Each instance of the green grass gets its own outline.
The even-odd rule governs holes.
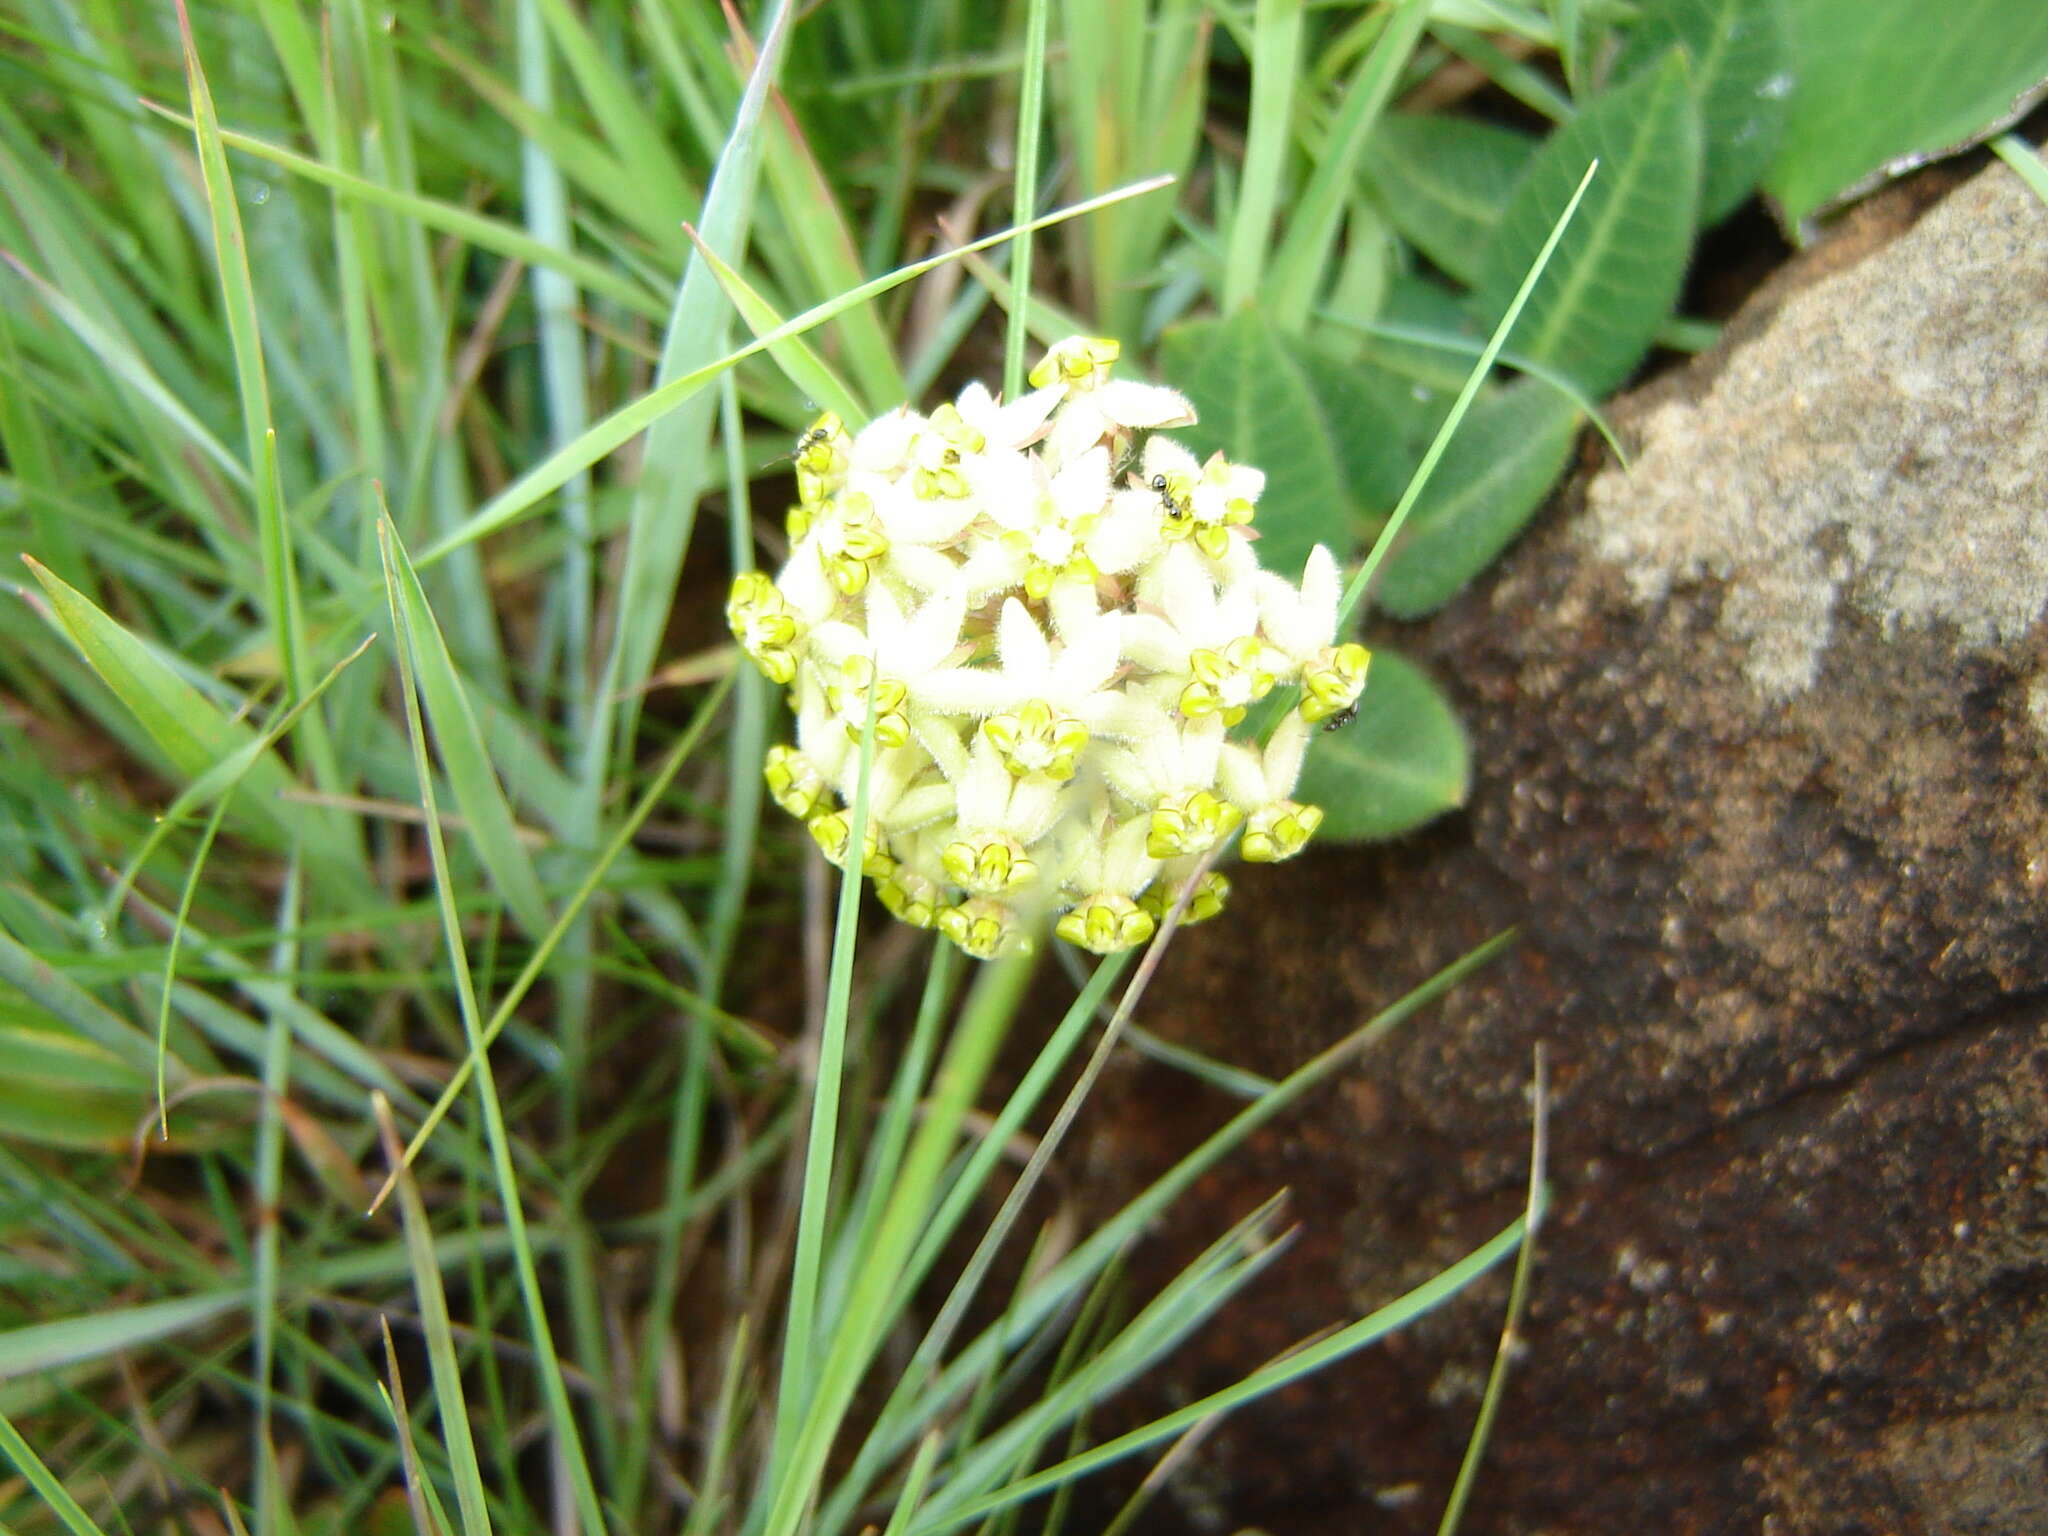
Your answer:
[[[788,442],[825,405],[866,418],[939,379],[1008,378],[1072,315],[1144,357],[1169,319],[1257,296],[1293,332],[1341,296],[1374,120],[1444,55],[1414,0],[1342,22],[1304,5],[1156,3],[1129,25],[1085,4],[755,6],[741,39],[706,5],[513,0],[487,7],[221,0],[166,12],[96,0],[11,0],[0,13],[0,902],[0,1348],[0,1524],[11,1530],[459,1531],[914,1532],[1071,1526],[1073,1479],[1161,1446],[1403,1324],[1517,1251],[1519,1221],[1430,1282],[1201,1401],[1099,1446],[1085,1432],[1092,1406],[1146,1373],[1282,1251],[1271,1206],[1242,1214],[1159,1296],[1129,1294],[1122,1256],[1199,1175],[1498,950],[1473,954],[1279,1081],[1174,1052],[1174,1023],[1140,1007],[1173,925],[1139,965],[1078,966],[1060,1018],[1031,1012],[1027,960],[978,967],[876,918],[761,798],[758,766],[780,702],[726,645],[717,618],[730,572],[773,561]],[[1125,1028],[1166,1059],[1230,1088],[1237,1112],[1136,1199],[1061,1252],[1025,1202]],[[1021,1029],[1045,1042],[1005,1097],[988,1091],[999,1051]],[[1252,65],[1245,101],[1214,59],[1224,41]],[[1039,1151],[1017,1178],[1004,1151],[1029,1133]],[[1508,316],[1458,408],[1487,386]]]

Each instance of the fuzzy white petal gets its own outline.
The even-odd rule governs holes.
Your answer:
[[[919,785],[904,793],[882,819],[890,832],[909,832],[929,825],[952,815],[956,799],[956,793],[951,783],[942,783]]]
[[[1134,569],[1155,555],[1162,545],[1160,507],[1156,494],[1148,491],[1119,491],[1110,500],[1099,521],[1083,540],[1084,552],[1099,571],[1116,575]]]
[[[887,566],[891,573],[905,583],[926,592],[934,592],[961,580],[963,567],[950,556],[935,548],[916,546],[900,546],[890,549]]]
[[[1159,615],[1142,613],[1127,617],[1121,627],[1120,643],[1122,654],[1140,667],[1156,672],[1184,673],[1188,666],[1190,648],[1186,639],[1178,628]]]
[[[895,655],[889,658],[897,664],[896,676],[914,677],[935,669],[960,645],[966,605],[964,594],[956,584],[933,595],[901,629]]]
[[[1248,813],[1264,804],[1268,798],[1265,777],[1258,751],[1238,743],[1229,742],[1222,749],[1219,762],[1219,781],[1224,797]]]
[[[829,617],[839,605],[840,594],[831,584],[813,550],[804,549],[802,558],[792,558],[775,580],[778,589],[807,626],[816,626]]]
[[[1103,687],[1115,672],[1121,661],[1121,615],[1107,614],[1070,635],[1062,652],[1053,663],[1054,693],[1063,700],[1090,694]]]
[[[1004,824],[1012,782],[1010,774],[986,739],[976,735],[966,770],[956,780],[959,825],[966,830],[973,831],[997,828]]]
[[[907,461],[911,440],[924,425],[924,417],[905,408],[886,413],[863,428],[854,438],[850,458],[854,468],[882,474],[892,474]]]
[[[1189,788],[1207,787],[1215,782],[1220,754],[1226,738],[1226,728],[1220,715],[1212,715],[1204,719],[1187,722],[1180,732],[1180,765],[1183,784]]]
[[[1201,464],[1186,447],[1174,439],[1156,435],[1147,439],[1142,456],[1142,478],[1148,490],[1153,477],[1160,474],[1178,473],[1193,477],[1200,475]]]
[[[1008,550],[1000,543],[989,541],[976,548],[964,565],[958,568],[960,581],[969,601],[976,602],[995,593],[1015,587],[1021,583],[1025,563],[1022,556]]]
[[[910,681],[910,695],[914,703],[937,714],[977,716],[996,713],[1022,702],[995,668],[956,666],[936,668]]]
[[[917,741],[930,755],[939,772],[949,781],[956,779],[965,771],[970,755],[957,727],[946,719],[921,710],[913,710],[909,717],[910,727]]]
[[[842,621],[834,620],[819,625],[811,632],[810,643],[815,654],[833,667],[837,667],[853,656],[871,654],[870,638],[858,626]]]
[[[998,651],[1005,673],[1028,689],[1035,683],[1049,682],[1052,668],[1052,654],[1044,633],[1024,605],[1014,597],[1006,601],[1000,614],[998,632]]]
[[[1311,735],[1311,725],[1296,711],[1290,711],[1273,733],[1266,746],[1262,765],[1266,791],[1270,799],[1278,800],[1290,797],[1298,785]]]
[[[1126,380],[1112,380],[1091,392],[1092,399],[1103,415],[1123,427],[1153,429],[1192,424],[1197,414],[1188,400],[1173,389]]]
[[[1047,607],[1056,633],[1070,644],[1074,637],[1084,633],[1097,622],[1102,612],[1094,582],[1078,577],[1062,577],[1054,582],[1047,596]]]
[[[1113,426],[1093,404],[1091,395],[1083,394],[1070,399],[1055,416],[1043,448],[1045,461],[1055,468],[1094,449]]]
[[[1134,815],[1110,834],[1104,846],[1102,889],[1132,897],[1150,884],[1157,874],[1160,864],[1146,853],[1148,818]]]

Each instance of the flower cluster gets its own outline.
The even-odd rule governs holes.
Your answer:
[[[1331,553],[1318,546],[1297,585],[1258,566],[1252,526],[1265,475],[1216,455],[1202,462],[1162,430],[1193,422],[1192,407],[1175,391],[1110,378],[1116,343],[1077,337],[1057,345],[1030,375],[1031,393],[1004,404],[977,383],[928,415],[899,408],[852,434],[836,416],[823,416],[796,446],[799,503],[787,515],[792,552],[778,576],[747,572],[733,583],[727,618],[743,650],[791,696],[797,743],[771,748],[764,770],[771,792],[842,869],[855,860],[888,910],[984,959],[1028,944],[1026,912],[1044,904],[1060,910],[1058,936],[1104,955],[1146,942],[1213,847],[1241,828],[1244,858],[1272,862],[1300,851],[1323,814],[1292,799],[1313,725],[1349,712],[1365,684],[1369,652],[1337,638],[1340,579]],[[1297,685],[1301,698],[1263,745],[1229,736],[1255,702],[1282,685]],[[850,847],[861,735],[872,709],[875,741],[865,838]],[[1187,922],[1219,911],[1229,884],[1212,871],[1188,894]]]

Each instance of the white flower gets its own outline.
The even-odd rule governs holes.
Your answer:
[[[1045,600],[1056,583],[1078,583],[1091,588],[1098,575],[1129,571],[1157,544],[1156,521],[1110,496],[1110,460],[1107,451],[1097,444],[1047,475],[1042,464],[1034,464],[1030,474],[1013,478],[983,498],[990,515],[1001,530],[1000,545],[1017,559],[1018,582],[1033,601]]]
[[[1248,862],[1275,862],[1297,854],[1323,821],[1323,812],[1317,806],[1300,804],[1289,798],[1300,779],[1311,726],[1297,711],[1283,719],[1263,750],[1231,742],[1222,749],[1218,778],[1233,805],[1247,816],[1240,851]]]
[[[1334,642],[1337,627],[1338,607],[1342,594],[1341,577],[1334,557],[1326,546],[1316,545],[1307,558],[1298,590],[1281,575],[1261,571],[1254,579],[1259,622],[1269,642],[1299,663]]]
[[[1233,582],[1219,591],[1200,556],[1187,544],[1172,544],[1153,565],[1139,585],[1139,596],[1153,600],[1160,612],[1135,614],[1124,627],[1125,656],[1158,674],[1172,688],[1174,706],[1189,720],[1218,715],[1227,726],[1238,723],[1251,705],[1294,672],[1287,658],[1256,635],[1257,594],[1251,582]]]
[[[1355,705],[1366,683],[1371,653],[1357,642],[1335,644],[1342,591],[1340,574],[1330,550],[1318,544],[1308,557],[1299,590],[1278,577],[1261,571],[1255,578],[1261,628],[1271,645],[1298,665],[1303,694],[1299,712],[1306,721],[1315,722],[1340,715]]]
[[[1035,386],[1063,385],[1067,399],[1046,441],[1046,456],[1053,465],[1063,464],[1105,439],[1115,442],[1127,441],[1133,429],[1150,430],[1191,424],[1196,414],[1186,398],[1172,389],[1110,378],[1110,368],[1121,352],[1115,340],[1076,337],[1055,345],[1029,376]]]
[[[1059,387],[1039,388],[1006,405],[977,380],[967,385],[957,399],[956,408],[962,420],[985,440],[982,452],[1008,453],[1022,450],[1044,435],[1048,418],[1064,396]]]
[[[1229,463],[1219,451],[1199,465],[1192,454],[1174,440],[1156,435],[1147,441],[1141,462],[1141,479],[1159,502],[1162,536],[1170,540],[1190,540],[1209,558],[1223,561],[1244,537],[1230,531],[1251,524],[1266,479],[1262,471]]]
[[[871,682],[877,719],[876,742],[889,747],[903,747],[911,737],[910,711],[926,703],[926,684],[960,646],[966,601],[957,586],[929,597],[914,616],[907,616],[886,582],[874,582],[866,589],[866,630],[839,619],[818,625],[809,638],[825,680],[818,697],[848,739],[858,741],[867,717]]]
[[[1287,858],[1313,833],[1321,812],[1291,800],[1313,721],[1339,713],[1357,697],[1369,658],[1361,645],[1337,643],[1338,571],[1327,550],[1312,556],[1300,587],[1260,571],[1249,525],[1265,478],[1216,454],[1202,461],[1159,431],[1194,419],[1175,391],[1113,379],[1116,342],[1076,337],[1051,349],[1023,398],[1007,404],[978,384],[926,415],[898,408],[853,433],[828,413],[798,441],[790,558],[779,574],[738,577],[726,612],[744,651],[790,694],[797,741],[769,749],[763,776],[776,802],[802,820],[826,857],[871,879],[889,912],[985,958],[1030,947],[1035,913],[1054,912],[1060,938],[1104,955],[1147,942],[1178,900],[1194,922],[1219,912],[1229,882],[1206,864],[1241,825],[1245,858]],[[1227,735],[1262,695],[1298,681],[1305,697],[1262,747]],[[854,848],[850,808],[863,776],[858,744],[872,714],[875,751],[866,769],[867,834]]]

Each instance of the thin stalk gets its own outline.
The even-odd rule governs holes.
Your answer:
[[[1032,288],[1033,233],[1028,226],[1037,206],[1049,0],[1028,0],[1026,37],[1015,149],[1016,170],[1011,223],[1023,230],[1011,246],[1010,285],[1018,301],[1010,304],[1007,322],[1003,398],[1015,401],[1024,391],[1027,341],[1027,300]]]

